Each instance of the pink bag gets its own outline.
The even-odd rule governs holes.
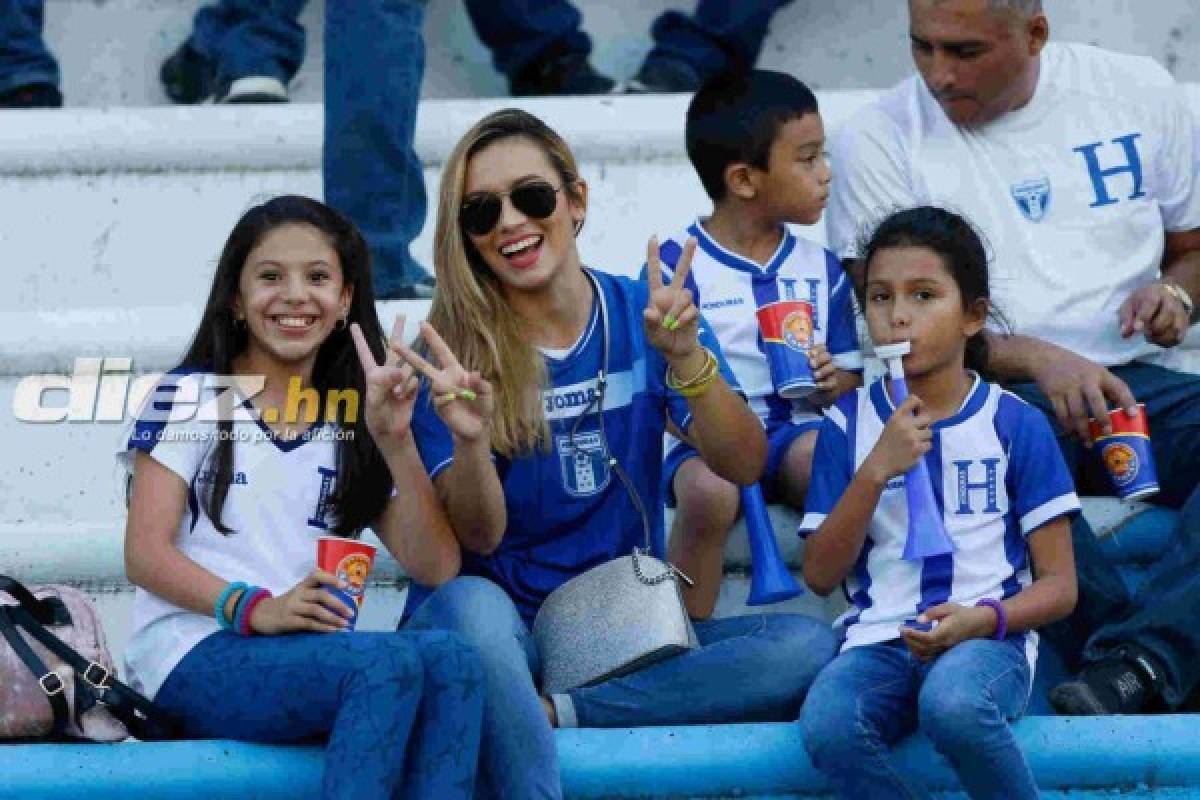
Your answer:
[[[0,576],[0,739],[61,738],[65,737],[104,742],[119,741],[132,734],[141,738],[164,738],[170,725],[152,703],[116,679],[116,671],[95,609],[86,594],[69,586],[47,585],[29,590],[11,577]]]

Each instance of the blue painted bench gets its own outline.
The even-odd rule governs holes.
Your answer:
[[[155,800],[202,797],[206,800],[253,797],[295,800],[317,796],[321,763],[318,747],[254,745],[228,741],[130,742],[112,745],[20,744],[0,746],[0,799],[60,800],[121,798]],[[796,726],[791,723],[603,730],[564,730],[557,733],[564,785],[569,797],[827,797],[827,786],[807,760]],[[1195,735],[1199,719],[1188,715],[1141,717],[1069,718],[1046,716],[1045,690],[1065,676],[1058,660],[1047,647],[1042,648],[1030,712],[1015,728],[1046,797],[1157,797],[1200,798],[1200,737]],[[1118,524],[1101,542],[1132,588],[1141,582],[1145,569],[1169,546],[1174,512],[1151,508]],[[897,753],[900,767],[936,792],[951,791],[957,786],[952,770],[919,734],[902,744]]]
[[[318,797],[321,751],[314,747],[251,745],[227,740],[103,745],[11,745],[0,749],[0,797],[27,800],[181,800],[185,798],[301,800]],[[827,785],[808,762],[795,724],[757,724],[663,728],[559,731],[557,737],[565,791],[572,798],[639,797],[827,797]],[[1200,743],[1194,718],[1174,715],[1153,717],[1074,718],[1032,717],[1020,721],[1015,728],[1046,797],[1159,797],[1200,798]],[[951,791],[958,785],[948,765],[921,736],[913,736],[897,749],[898,769],[917,778],[932,791]]]

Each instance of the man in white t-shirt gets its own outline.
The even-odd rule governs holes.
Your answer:
[[[963,214],[981,230],[992,254],[992,296],[1014,335],[990,335],[991,371],[1057,422],[1060,443],[1082,493],[1111,493],[1088,449],[1088,417],[1106,418],[1106,408],[1146,404],[1162,490],[1157,501],[1183,510],[1170,557],[1156,566],[1135,598],[1105,560],[1084,520],[1074,526],[1081,598],[1076,613],[1060,631],[1047,631],[1081,676],[1052,690],[1051,702],[1062,713],[1136,713],[1161,697],[1171,708],[1181,704],[1200,678],[1200,506],[1200,377],[1179,370],[1178,348],[1198,314],[1193,299],[1200,299],[1200,130],[1179,86],[1154,61],[1086,46],[1047,42],[1050,29],[1039,0],[909,0],[911,50],[918,71],[843,126],[833,140],[834,177],[827,221],[831,247],[852,263],[862,236],[889,211],[917,205],[942,205]]]

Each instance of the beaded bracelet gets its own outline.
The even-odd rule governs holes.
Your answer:
[[[235,592],[242,590],[243,594],[248,587],[245,582],[238,581],[229,583],[222,591],[216,600],[214,606],[214,616],[221,630],[227,630],[233,627],[233,619],[225,615],[225,608],[229,600]]]
[[[978,601],[975,605],[978,607],[986,606],[991,608],[995,613],[997,617],[997,624],[992,638],[997,641],[1002,641],[1006,638],[1008,622],[1006,609],[1000,601],[990,598],[985,598]]]
[[[244,636],[252,635],[253,631],[250,624],[252,614],[257,605],[263,601],[273,596],[269,590],[255,586],[253,592],[247,591],[249,597],[243,602],[239,602],[236,617],[235,627],[238,633]]]

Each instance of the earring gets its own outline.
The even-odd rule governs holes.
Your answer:
[[[233,322],[233,327],[235,332],[240,333],[244,333],[247,329],[247,321],[243,318],[235,318]]]
[[[347,327],[347,318],[344,317],[339,319],[335,325],[335,331],[339,332],[344,331]]]

